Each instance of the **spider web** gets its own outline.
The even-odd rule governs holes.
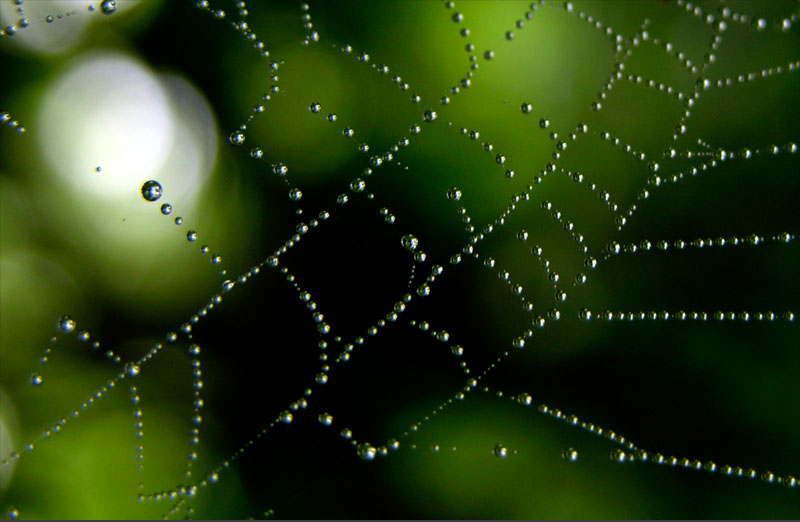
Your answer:
[[[198,55],[180,66],[209,93],[226,139],[216,181],[227,229],[241,231],[227,251],[204,246],[216,209],[192,216],[161,185],[140,201],[192,247],[186,255],[213,268],[196,283],[208,292],[198,307],[189,298],[166,317],[104,309],[101,297],[90,311],[62,316],[27,387],[29,405],[61,394],[77,400],[40,425],[2,461],[22,476],[64,466],[63,477],[26,494],[15,482],[3,498],[9,517],[59,515],[44,499],[75,478],[66,462],[83,430],[101,433],[97,447],[75,453],[112,461],[126,504],[110,512],[170,517],[393,518],[790,517],[798,512],[797,385],[797,135],[798,3],[729,2],[462,2],[366,4],[347,13],[326,5],[279,6],[201,1],[165,7],[142,55],[168,68],[185,59],[163,47],[187,45]],[[100,382],[69,384],[70,366],[90,360],[104,366]],[[253,70],[251,83],[230,94],[224,78],[243,66]],[[3,112],[7,139],[29,139],[13,115]],[[179,444],[159,432],[181,433]]]

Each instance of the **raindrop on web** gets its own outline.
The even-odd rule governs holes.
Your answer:
[[[33,386],[40,386],[43,382],[43,378],[40,374],[36,373],[35,373],[31,375],[30,381]]]
[[[376,457],[377,451],[375,447],[368,443],[360,443],[357,449],[357,453],[360,458],[364,460],[371,461]]]
[[[112,14],[116,12],[117,6],[115,0],[104,0],[100,5],[100,9],[103,14],[108,15]]]
[[[412,251],[416,250],[418,243],[418,239],[413,235],[409,234],[405,235],[401,238],[401,243],[403,247],[407,250]]]
[[[229,142],[234,145],[240,146],[244,143],[246,138],[244,133],[238,130],[230,134],[229,138]]]
[[[502,444],[498,444],[493,448],[493,453],[496,457],[501,458],[506,458],[508,455],[508,450],[506,446]]]
[[[569,462],[575,462],[578,460],[579,454],[576,449],[570,447],[565,449],[562,453],[562,458]]]
[[[74,320],[68,315],[63,315],[59,320],[57,325],[60,330],[66,333],[72,332],[75,328],[76,324]]]
[[[150,202],[154,202],[161,198],[163,191],[162,187],[160,183],[154,180],[149,180],[144,183],[141,188],[141,193],[144,199]]]

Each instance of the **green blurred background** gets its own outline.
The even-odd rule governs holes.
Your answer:
[[[467,382],[448,344],[460,344],[473,374],[478,374],[530,326],[531,318],[495,274],[468,257],[456,267],[448,261],[469,239],[455,209],[464,205],[478,230],[498,216],[551,160],[554,145],[585,121],[591,133],[568,145],[557,165],[585,175],[582,185],[552,173],[479,249],[521,283],[538,316],[555,307],[550,283],[530,248],[540,244],[564,281],[585,270],[575,244],[539,205],[546,198],[585,236],[591,254],[601,259],[608,241],[630,242],[777,234],[800,231],[798,157],[783,150],[798,137],[797,70],[700,94],[681,140],[671,138],[684,107],[669,94],[621,80],[609,90],[598,113],[589,107],[614,68],[615,56],[605,26],[631,38],[647,17],[649,37],[669,42],[702,67],[714,33],[708,23],[671,1],[574,2],[574,8],[604,22],[602,31],[558,5],[536,7],[524,2],[392,2],[312,3],[309,13],[321,41],[305,46],[302,12],[295,2],[249,2],[247,22],[271,55],[265,58],[238,29],[235,2],[211,3],[228,14],[223,21],[185,1],[117,1],[117,12],[106,17],[86,1],[24,2],[30,26],[0,40],[0,107],[27,129],[0,128],[0,440],[3,458],[18,450],[23,458],[0,471],[3,510],[18,509],[21,518],[149,518],[164,515],[172,501],[137,503],[137,482],[149,494],[196,481],[226,460],[312,386],[311,406],[255,443],[192,502],[198,518],[795,518],[800,516],[798,489],[646,464],[612,463],[612,443],[535,411],[540,402],[621,434],[651,451],[794,476],[800,475],[798,323],[580,322],[577,310],[798,310],[798,243],[620,256],[600,265],[585,287],[567,286],[560,322],[552,321],[481,382],[493,392],[474,391],[430,419],[389,457],[363,462],[340,429],[378,445],[405,432],[449,399]],[[430,297],[414,299],[404,316],[451,334],[446,345],[400,321],[364,343],[323,388],[312,381],[320,367],[317,328],[296,293],[277,271],[269,270],[239,286],[192,332],[201,348],[205,406],[194,478],[182,477],[189,447],[192,375],[184,339],[168,347],[136,377],[144,423],[144,472],[138,473],[128,381],[73,420],[72,411],[121,369],[102,354],[112,348],[123,360],[138,359],[218,293],[223,279],[197,248],[204,243],[221,256],[230,278],[261,262],[323,208],[332,210],[333,218],[281,257],[339,336],[352,340],[385,315],[405,292],[412,256],[399,245],[402,234],[416,234],[429,262],[416,268],[424,277],[436,263],[446,266]],[[800,56],[796,2],[708,2],[693,3],[728,24],[706,77],[712,81],[794,63]],[[783,148],[780,154],[728,161],[679,183],[648,187],[648,161],[658,161],[664,179],[701,161],[663,158],[664,149],[703,151],[699,138],[712,150]],[[625,71],[691,94],[698,77],[653,43],[642,42],[625,62]],[[404,136],[411,140],[366,181],[375,201],[351,193],[346,208],[332,203],[370,163]],[[101,348],[64,335],[43,367],[38,361],[63,314],[70,314]],[[645,186],[652,194],[621,233],[597,191],[606,190],[626,209]],[[302,189],[302,217],[269,164],[287,164],[291,186]],[[597,137],[603,129],[648,155],[639,162]],[[166,193],[157,204],[144,202],[138,189],[146,179],[159,179]],[[248,125],[245,145],[235,148],[226,139],[260,104],[265,108]],[[763,31],[721,16],[725,7],[769,23]],[[478,56],[471,87],[449,94],[470,67],[468,41]],[[67,427],[29,452],[21,448],[64,418]],[[3,28],[19,20],[14,2],[0,2]],[[508,399],[524,391],[534,396],[529,409]],[[444,197],[452,185],[464,191],[459,204]],[[577,463],[561,459],[566,447],[579,450]],[[333,414],[333,427],[316,422],[320,411]],[[437,110],[436,122],[421,123],[425,109]],[[492,455],[497,443],[510,448],[506,459]],[[462,136],[460,128],[481,132],[477,142]],[[384,206],[398,219],[387,225],[379,210]],[[175,207],[169,218],[157,211],[163,201]],[[29,384],[34,371],[45,379],[39,388]],[[396,73],[410,86],[404,91],[391,79]],[[198,242],[185,241],[188,229],[198,230]],[[408,133],[413,123],[425,125],[418,137]],[[248,155],[253,146],[263,150],[260,162]],[[323,105],[320,115],[306,110],[313,101]],[[346,125],[356,130],[352,140],[340,135]],[[521,228],[531,234],[526,244],[516,238]],[[387,64],[385,76],[368,65]],[[774,26],[794,19],[788,32]],[[354,57],[368,51],[367,65]]]

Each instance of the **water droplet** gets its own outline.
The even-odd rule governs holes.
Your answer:
[[[35,373],[31,375],[30,380],[31,384],[34,386],[40,386],[43,382],[43,378],[40,374],[36,373]]]
[[[154,180],[148,180],[142,185],[141,189],[141,193],[144,199],[150,202],[154,202],[161,198],[163,191],[162,187],[160,183]]]
[[[124,372],[127,376],[132,378],[137,377],[140,373],[140,368],[136,363],[130,362],[125,364],[124,368]]]
[[[20,514],[19,510],[16,507],[12,507],[8,509],[7,514],[10,520],[16,520],[19,518]]]
[[[244,133],[238,130],[230,134],[229,138],[229,142],[234,145],[241,146],[245,142],[246,138]]]
[[[298,201],[302,198],[303,194],[301,190],[297,188],[292,188],[289,193],[289,198],[293,201]]]
[[[539,124],[540,128],[545,129],[549,127],[550,123],[548,119],[544,118],[542,118],[541,120],[540,118]]]
[[[263,156],[263,150],[257,147],[253,148],[250,152],[250,156],[254,159],[261,159]]]
[[[318,422],[326,426],[331,426],[333,422],[333,416],[328,413],[321,413],[318,417]]]
[[[58,320],[57,326],[60,330],[66,333],[72,332],[75,328],[76,324],[74,320],[68,315],[64,315]]]
[[[437,119],[438,116],[436,112],[430,109],[427,109],[423,114],[423,120],[426,122],[431,122]]]
[[[188,242],[192,242],[196,241],[197,237],[198,237],[196,231],[192,230],[189,230],[186,235]]]
[[[289,424],[293,421],[293,417],[292,413],[287,410],[285,410],[281,412],[279,416],[279,420],[284,423]]]
[[[413,251],[418,247],[418,239],[414,235],[408,234],[401,237],[401,244],[406,250]]]
[[[377,451],[375,447],[368,443],[360,443],[357,448],[357,453],[360,458],[367,461],[372,461],[376,457]]]
[[[501,458],[506,458],[508,455],[508,451],[507,447],[502,444],[498,444],[493,448],[493,453],[496,457]]]
[[[562,458],[569,462],[575,462],[578,460],[579,454],[576,449],[570,447],[565,449],[562,453]]]
[[[363,179],[359,178],[354,179],[350,184],[350,188],[353,192],[357,192],[358,193],[363,192],[366,188],[366,183]]]
[[[626,452],[621,449],[616,449],[612,451],[610,457],[612,461],[622,463],[626,462],[628,460],[628,456]]]
[[[172,210],[172,206],[168,203],[163,203],[160,209],[160,210],[163,215],[167,215],[171,214]]]
[[[451,187],[447,192],[447,199],[451,201],[458,201],[460,200],[462,196],[462,191],[455,187]]]
[[[108,15],[113,14],[117,8],[115,0],[104,0],[100,5],[100,9],[103,14]]]
[[[533,108],[532,104],[528,103],[529,102],[526,102],[522,103],[521,108],[522,113],[527,114],[531,113]]]
[[[321,104],[314,102],[309,105],[308,110],[313,113],[319,113],[321,109]]]

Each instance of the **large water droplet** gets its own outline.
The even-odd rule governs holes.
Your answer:
[[[408,234],[401,237],[401,243],[403,247],[407,250],[412,251],[416,250],[418,243],[418,239],[414,235]]]
[[[100,5],[100,9],[103,14],[108,15],[113,14],[117,8],[115,0],[104,0]]]
[[[576,449],[570,447],[565,449],[562,453],[562,458],[569,462],[575,462],[578,460],[579,454]]]
[[[375,447],[368,443],[362,443],[358,445],[357,452],[359,457],[364,460],[370,461],[374,459],[377,453],[377,451]]]
[[[125,364],[124,371],[127,376],[131,378],[137,377],[140,373],[140,368],[136,363],[130,362]]]
[[[154,202],[161,198],[163,191],[161,184],[157,181],[153,180],[148,180],[142,185],[141,189],[141,193],[144,199],[150,202]]]
[[[75,328],[76,324],[74,320],[68,315],[63,315],[59,320],[57,324],[58,328],[62,331],[66,333],[72,332]]]
[[[244,133],[238,130],[230,134],[229,138],[229,142],[234,145],[240,146],[244,143],[246,138]]]

